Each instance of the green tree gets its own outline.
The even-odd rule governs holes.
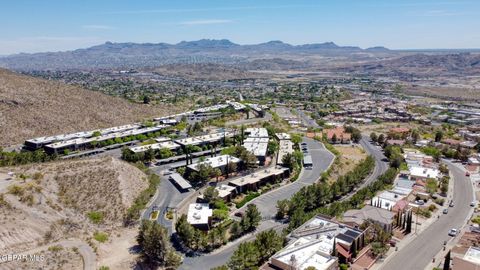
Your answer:
[[[252,231],[257,227],[261,219],[261,215],[257,208],[255,204],[249,204],[248,206],[247,204],[247,209],[244,216],[242,218],[240,222],[240,224],[243,230],[247,232]]]
[[[380,134],[377,139],[377,143],[380,145],[382,145],[385,141],[385,136],[384,134]]]
[[[161,266],[172,267],[176,268],[180,265],[181,261],[181,257],[175,252],[171,246],[168,238],[168,234],[166,229],[156,222],[148,220],[144,220],[140,227],[139,233],[137,237],[137,241],[141,249],[141,253],[144,259],[150,262]]]
[[[211,203],[217,200],[218,198],[219,193],[217,189],[214,188],[216,187],[210,186],[206,188],[203,194],[204,199],[207,203]]]
[[[253,242],[242,242],[238,247],[233,254],[227,264],[231,270],[238,270],[257,269],[258,261],[259,263],[258,250]]]
[[[256,237],[254,243],[258,251],[258,255],[261,262],[267,261],[267,260],[283,247],[283,238],[279,235],[272,229],[259,233]]]
[[[371,140],[374,142],[376,142],[378,138],[377,134],[374,132],[373,131],[370,135]]]
[[[442,140],[443,136],[443,132],[441,130],[437,130],[435,134],[435,142],[440,142]]]

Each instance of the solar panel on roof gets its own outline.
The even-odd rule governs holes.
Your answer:
[[[348,230],[343,234],[349,235],[347,236],[351,236],[355,238],[359,236],[360,234],[359,232],[352,230]]]
[[[350,236],[343,234],[339,234],[335,237],[337,238],[344,241],[348,243],[352,243],[354,239],[355,238],[353,238]]]

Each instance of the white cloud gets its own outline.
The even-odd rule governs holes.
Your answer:
[[[195,20],[180,22],[179,25],[191,26],[194,25],[205,25],[218,24],[222,24],[234,22],[232,20],[220,19],[208,19],[206,20]]]
[[[115,29],[114,27],[106,25],[84,25],[81,27],[85,29],[96,30],[108,30]]]

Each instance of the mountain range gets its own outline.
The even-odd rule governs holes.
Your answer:
[[[344,55],[379,53],[391,53],[389,49],[382,47],[376,47],[364,49],[353,46],[340,46],[332,42],[297,45],[293,45],[279,41],[272,41],[251,45],[240,45],[225,39],[217,40],[205,39],[194,41],[183,41],[177,44],[159,43],[117,43],[109,42],[87,48],[61,52],[49,52],[28,54],[24,53],[7,56],[0,58],[0,66],[11,69],[18,70],[73,69],[118,68],[131,68],[154,67],[159,65],[180,63],[184,64],[207,63],[230,64],[246,63],[253,59],[270,59],[274,56],[288,59],[294,56],[295,60],[299,57],[318,55],[334,57]]]

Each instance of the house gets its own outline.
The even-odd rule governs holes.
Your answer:
[[[209,229],[211,225],[211,221],[213,214],[213,210],[209,208],[209,204],[207,203],[193,203],[189,205],[187,216],[187,222],[193,226],[199,229],[203,230],[207,230]]]
[[[271,268],[286,270],[302,270],[308,267],[313,267],[318,270],[331,270],[338,269],[338,258],[331,255],[333,250],[334,238],[323,235],[317,238],[312,236],[302,237],[295,240],[271,257],[270,262]]]
[[[319,239],[323,236],[325,236],[329,239],[335,239],[336,246],[335,246],[340,262],[348,262],[353,260],[358,251],[360,251],[365,245],[364,237],[365,238],[364,232],[356,228],[337,221],[330,217],[322,215],[317,215],[296,229],[286,237],[291,241],[295,241],[300,238],[310,237],[312,239]]]
[[[370,220],[382,226],[383,229],[388,232],[391,232],[393,228],[393,224],[395,219],[395,213],[385,209],[375,207],[370,205],[367,205],[361,209],[355,209],[346,211],[343,215],[342,220],[345,223],[349,225],[357,228],[361,226],[365,221]]]
[[[327,129],[325,132],[327,139],[330,143],[339,143],[346,144],[351,142],[351,135],[350,133],[346,133],[345,129],[343,126],[339,126],[331,129]]]
[[[383,191],[372,199],[371,201],[371,205],[376,207],[381,208],[388,210],[392,210],[395,204],[399,201],[404,198],[404,196],[394,193],[390,191]]]
[[[455,256],[453,257],[452,270],[476,270],[480,269],[480,248],[472,246],[471,245],[463,257]]]
[[[434,168],[430,168],[418,166],[411,166],[410,168],[409,166],[410,175],[410,179],[413,180],[424,180],[424,181],[430,178],[435,179],[439,178],[440,172],[438,169]]]

